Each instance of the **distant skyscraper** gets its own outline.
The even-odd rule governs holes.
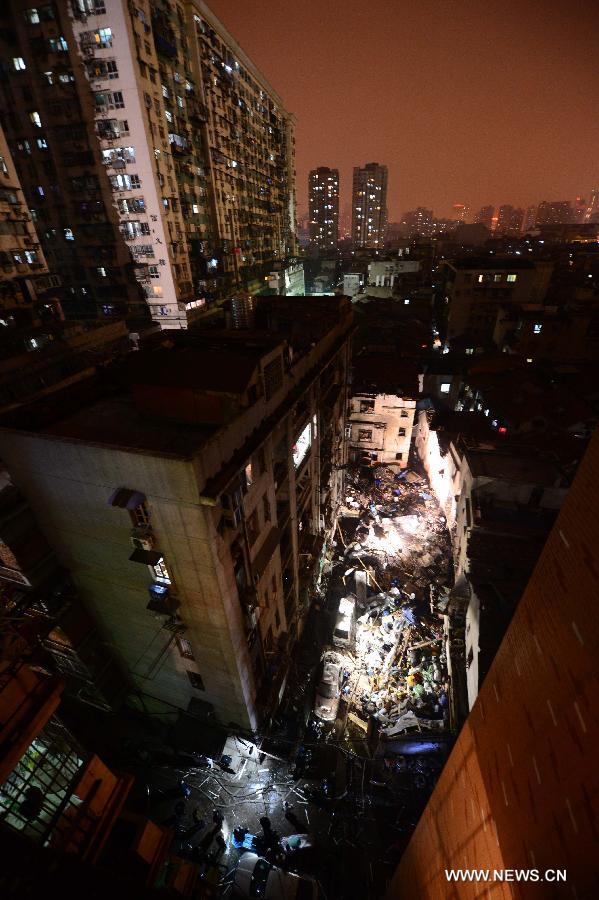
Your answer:
[[[523,221],[522,232],[525,234],[531,231],[535,228],[537,214],[537,206],[533,205],[528,207],[525,213]]]
[[[524,210],[521,208],[515,208],[511,205],[507,204],[499,207],[495,233],[508,236],[517,236],[521,233],[524,219]]]
[[[573,219],[573,211],[569,201],[551,201],[553,202],[542,201],[539,205],[537,212],[536,221],[536,226],[571,223]]]
[[[387,166],[376,163],[369,163],[363,168],[355,167],[353,174],[352,209],[352,238],[355,246],[376,248],[384,246],[387,217],[387,193],[388,171]]]
[[[453,218],[459,222],[465,222],[467,216],[469,211],[468,207],[461,203],[455,203],[453,206]]]
[[[589,202],[588,202],[585,214],[585,221],[591,223],[599,223],[599,187],[591,191]]]
[[[432,233],[434,229],[434,214],[432,210],[423,207],[419,207],[414,210],[410,210],[404,214],[401,224],[406,234],[415,234],[428,235]]]
[[[322,250],[337,249],[339,225],[339,170],[326,167],[320,167],[309,172],[309,222],[310,242]]]
[[[491,231],[493,227],[494,206],[484,206],[479,210],[474,219],[475,223],[481,224],[488,228]]]

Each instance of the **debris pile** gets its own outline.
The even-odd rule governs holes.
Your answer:
[[[451,547],[445,519],[424,478],[416,473],[391,466],[378,466],[373,469],[350,471],[344,513],[339,529],[342,553],[336,561],[348,595],[356,600],[358,609],[355,649],[355,665],[349,702],[352,721],[375,722],[381,735],[390,738],[405,732],[444,729],[448,719],[448,679],[443,637],[443,614],[452,578]]]

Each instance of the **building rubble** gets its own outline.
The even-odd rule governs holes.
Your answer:
[[[383,740],[408,733],[445,730],[449,724],[449,684],[444,639],[443,616],[452,582],[451,546],[445,520],[425,478],[413,471],[386,465],[372,468],[364,466],[348,472],[346,496],[338,531],[337,554],[332,566],[334,575],[341,576],[347,596],[356,600],[357,618],[353,674],[344,688],[350,721],[366,731],[376,729]]]

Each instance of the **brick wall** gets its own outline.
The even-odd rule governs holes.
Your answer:
[[[391,883],[388,898],[427,900],[479,898],[599,898],[599,594],[599,431],[594,437],[475,704]],[[446,868],[510,868],[567,869],[567,884],[450,884],[445,877]]]

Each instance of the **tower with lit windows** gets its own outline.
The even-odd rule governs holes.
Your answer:
[[[387,221],[387,194],[388,172],[387,166],[376,163],[368,163],[363,168],[355,167],[353,173],[352,210],[352,237],[355,247],[383,248],[384,244]]]
[[[322,251],[336,249],[338,242],[339,210],[339,170],[326,167],[320,167],[309,172],[309,232],[311,244]]]

